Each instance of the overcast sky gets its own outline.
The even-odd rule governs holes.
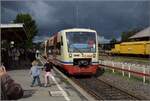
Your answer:
[[[14,20],[17,14],[20,13],[28,13],[32,15],[33,19],[35,19],[39,29],[39,31],[37,35],[34,39],[35,42],[40,41],[45,39],[53,33],[57,32],[63,29],[70,28],[78,27],[95,29],[98,32],[99,36],[100,42],[105,42],[109,41],[112,37],[113,35],[116,39],[120,39],[120,34],[121,32],[130,30],[134,28],[145,28],[149,26],[150,20],[150,2],[149,0],[139,1],[129,1],[109,0],[105,1],[99,0],[58,0],[44,1],[46,0],[31,1],[27,0],[29,1],[1,1],[1,23],[9,23],[13,20]]]

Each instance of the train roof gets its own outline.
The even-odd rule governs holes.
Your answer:
[[[83,28],[73,28],[69,29],[62,30],[59,32],[72,32],[70,31],[76,32],[80,31],[87,32],[97,32],[95,30]]]

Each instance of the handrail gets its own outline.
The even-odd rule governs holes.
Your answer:
[[[144,76],[150,77],[150,74],[144,73],[139,72],[126,69],[124,69],[112,66],[100,64],[98,65],[108,67],[110,68],[120,70],[132,73]]]

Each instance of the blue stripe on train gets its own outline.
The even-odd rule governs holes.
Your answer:
[[[58,61],[65,64],[73,64],[73,62],[67,62],[59,60]],[[97,62],[91,62],[94,63],[99,63]]]

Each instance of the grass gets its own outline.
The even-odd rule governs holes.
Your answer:
[[[144,59],[132,58],[122,57],[116,58],[118,57],[114,58],[113,57],[113,61],[124,62],[138,62],[149,63],[150,59]]]
[[[123,77],[121,72],[117,71],[116,70],[113,74],[112,70],[108,69],[105,69],[105,73],[108,74],[109,74],[121,77],[121,75],[124,79],[138,82],[143,82],[143,78],[141,77],[137,77],[133,75],[132,74],[130,78],[128,77],[128,73],[125,72],[125,73],[124,77]],[[150,80],[148,80],[146,79],[145,83],[150,84]]]
[[[134,62],[141,63],[145,63],[149,64],[150,62],[150,58],[145,58],[131,57],[118,57],[104,56],[100,56],[99,59],[103,59],[106,58],[106,59],[118,62],[131,62],[136,63]]]

